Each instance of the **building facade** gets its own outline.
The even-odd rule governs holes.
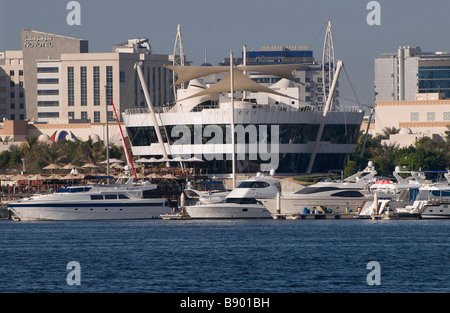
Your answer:
[[[6,51],[0,53],[0,119],[12,119],[25,120],[25,106],[24,71],[22,51]]]
[[[386,53],[375,59],[375,87],[376,101],[406,101],[415,100],[416,93],[442,93],[446,99],[450,99],[450,53],[444,52],[423,52],[420,47],[399,47],[397,53]]]
[[[113,52],[103,53],[88,53],[88,40],[62,36],[26,29],[21,32],[22,51],[8,51],[0,53],[0,118],[16,120],[25,120],[38,123],[103,123],[107,120],[114,120],[115,116],[111,104],[112,100],[119,116],[125,109],[147,107],[142,87],[134,65],[141,63],[153,106],[160,106],[174,101],[172,85],[172,72],[163,66],[171,64],[170,55],[152,54],[150,45],[147,39],[132,39],[113,47]]]

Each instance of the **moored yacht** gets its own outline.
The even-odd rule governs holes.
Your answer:
[[[256,219],[271,218],[271,214],[262,204],[258,203],[257,198],[262,197],[276,197],[278,193],[281,193],[281,187],[279,181],[271,177],[258,177],[245,180],[240,183],[227,195],[223,201],[212,203],[199,201],[196,205],[186,206],[185,209],[191,218],[196,219]]]
[[[363,170],[341,181],[323,181],[313,185],[304,188],[291,195],[285,195],[280,197],[279,201],[275,198],[271,198],[259,197],[258,199],[268,210],[274,217],[281,214],[289,216],[314,213],[348,213],[355,212],[367,201],[371,200],[372,196],[368,192],[368,187],[376,173],[372,162],[369,162],[368,166]]]
[[[101,184],[87,184],[83,186],[73,186],[60,189],[55,193],[30,197],[8,203],[8,208],[22,221],[54,221],[77,220],[118,220],[141,219],[159,219],[161,214],[170,213],[171,211],[167,199],[159,197],[156,191],[157,185],[145,183],[137,183],[130,179],[127,183]]]
[[[419,192],[414,202],[411,206],[406,206],[405,209],[406,210],[413,214],[420,214],[422,219],[446,219],[450,218],[450,172],[444,174],[448,182],[425,183],[419,188]]]

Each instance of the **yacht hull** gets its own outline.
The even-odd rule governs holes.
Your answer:
[[[186,211],[192,219],[267,219],[271,219],[272,217],[270,212],[263,206],[259,204],[244,204],[222,203],[216,203],[218,204],[207,205],[203,204],[199,205],[189,206],[186,207]]]
[[[84,202],[80,201],[76,203],[26,203],[10,204],[9,207],[21,221],[55,221],[78,220],[124,220],[147,219],[159,219],[161,214],[166,214],[171,213],[171,209],[160,200],[152,201],[148,201],[148,199],[142,199],[145,201],[136,201],[125,203],[111,202],[98,205],[90,201]]]
[[[275,214],[279,213],[284,214],[304,214],[307,209],[309,212],[318,211],[322,211],[326,209],[327,213],[344,213],[357,212],[363,205],[365,201],[371,200],[371,198],[358,198],[356,201],[355,198],[305,198],[306,199],[290,198],[280,198],[280,212],[277,212],[277,199],[258,199],[268,210],[270,213]]]

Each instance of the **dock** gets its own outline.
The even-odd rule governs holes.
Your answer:
[[[277,213],[279,214],[272,214],[273,219],[282,219],[293,220],[300,219],[304,220],[309,219],[307,220],[316,219],[353,219],[354,217],[354,213],[336,213],[314,214],[283,214]]]

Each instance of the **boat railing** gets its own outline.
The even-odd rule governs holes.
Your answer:
[[[290,111],[313,112],[323,112],[323,107],[319,106],[312,106],[308,105],[299,107],[290,105],[282,104],[275,105],[269,104],[252,104],[252,108],[262,109],[275,112],[282,111]],[[330,109],[330,112],[360,112],[362,111],[359,107],[351,106],[337,106]],[[149,114],[150,110],[147,108],[133,108],[124,110],[126,115],[132,115]],[[163,106],[161,107],[154,107],[155,113],[165,113],[169,111],[173,106]],[[203,106],[202,105],[202,109],[213,109],[217,108],[217,105],[212,105],[211,107]],[[235,109],[238,110],[238,108]]]

